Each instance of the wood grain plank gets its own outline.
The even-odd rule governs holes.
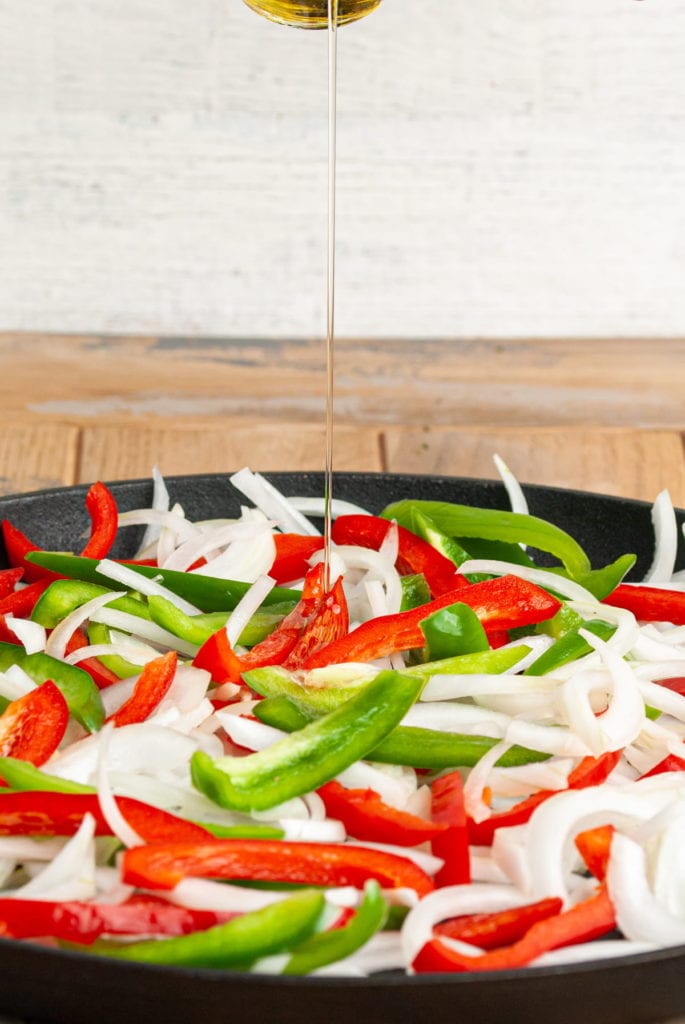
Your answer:
[[[85,482],[99,477],[108,480],[147,477],[155,464],[167,475],[189,473],[234,471],[248,464],[253,470],[322,470],[324,461],[324,437],[322,428],[304,424],[239,424],[227,422],[210,428],[168,426],[88,426],[84,427],[78,479]],[[378,430],[367,427],[341,427],[335,431],[335,469],[355,471],[378,471],[382,469]]]
[[[663,488],[668,488],[675,504],[685,507],[685,465],[682,437],[677,431],[641,431],[637,430],[568,428],[418,430],[391,428],[385,430],[384,439],[388,470],[427,473],[439,473],[490,478],[498,476],[491,457],[496,452],[503,458],[520,481],[581,489],[652,501]]]
[[[79,431],[76,426],[60,423],[11,422],[4,423],[0,436],[0,493],[7,494],[25,492],[74,483],[76,479],[76,467],[78,455]]]
[[[532,340],[474,341],[452,339],[405,341],[337,340],[335,417],[342,423],[442,427],[514,424],[526,426],[576,425],[685,430],[685,339]],[[209,424],[215,416],[322,424],[325,406],[325,346],[321,340],[134,338],[8,334],[0,334],[0,359],[6,371],[0,380],[0,401],[4,409],[16,415],[80,423],[145,421],[152,423],[171,418],[180,423]]]

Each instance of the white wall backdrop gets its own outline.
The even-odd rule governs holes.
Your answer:
[[[385,0],[375,15],[340,32],[338,332],[358,336],[672,335],[685,333],[685,4],[680,0]],[[244,336],[320,334],[324,323],[326,41],[323,34],[280,28],[257,17],[238,0],[0,0],[0,329],[169,333]]]

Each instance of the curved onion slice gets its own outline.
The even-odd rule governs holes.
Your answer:
[[[522,489],[517,479],[508,466],[500,456],[495,453],[492,457],[508,496],[512,512],[523,514],[528,514],[528,504]]]
[[[5,617],[5,622],[7,626],[15,635],[19,639],[27,654],[37,653],[45,650],[47,637],[46,631],[44,627],[38,623],[30,620],[20,618],[16,618],[8,613]]]
[[[512,574],[547,589],[552,590],[570,599],[593,604],[598,607],[598,603],[592,594],[578,583],[550,572],[495,559],[471,559],[466,561],[460,566],[459,571],[465,575],[470,574],[485,573],[495,576],[499,576]]]
[[[188,877],[184,879],[176,886],[165,894],[165,898],[176,905],[201,910],[213,910],[219,912],[237,913],[241,914],[260,909],[288,898],[289,892],[266,891],[246,888],[205,879]]]
[[[652,509],[652,518],[655,534],[655,548],[654,559],[644,578],[644,584],[669,583],[673,575],[677,555],[678,539],[678,528],[675,513],[668,490],[664,490],[657,496]]]
[[[254,473],[246,467],[231,476],[230,480],[234,487],[248,498],[268,517],[274,520],[282,531],[317,536],[321,533],[310,521],[295,508],[291,501],[283,496],[281,492],[259,473]]]
[[[64,657],[67,644],[74,632],[86,621],[93,617],[108,604],[119,597],[123,596],[123,592],[113,591],[93,598],[77,608],[68,615],[52,630],[45,647],[46,653],[58,659]],[[135,615],[129,617],[136,619]]]
[[[97,790],[98,800],[103,816],[115,836],[121,841],[124,846],[131,847],[145,845],[142,837],[130,826],[121,813],[119,809],[109,784],[107,774],[107,757],[110,743],[114,730],[114,723],[109,723],[102,728],[99,734],[99,748],[97,768]]]
[[[685,943],[685,920],[674,916],[659,903],[650,888],[647,877],[647,861],[644,849],[628,836],[616,833],[612,840],[607,880],[610,895],[616,911],[617,922],[624,935],[636,941],[653,942],[662,945]]]
[[[27,883],[17,889],[2,892],[3,898],[34,899],[63,901],[92,899],[96,893],[95,872],[96,874],[94,837],[95,831],[95,820],[92,815],[86,813],[77,831],[61,849],[50,863]]]
[[[466,812],[468,816],[478,823],[490,817],[492,812],[490,807],[484,802],[483,792],[487,784],[490,773],[496,762],[511,748],[511,743],[507,740],[502,740],[481,757],[477,764],[472,768],[464,785],[463,793]]]
[[[454,917],[472,914],[496,912],[523,906],[529,899],[511,886],[484,884],[470,884],[444,887],[433,892],[422,899],[408,914],[401,929],[401,937],[406,967],[410,968],[419,951],[432,937],[433,927],[441,921]]]
[[[151,510],[162,513],[168,512],[170,505],[170,496],[164,479],[158,467],[154,466],[152,470],[153,488]],[[157,541],[161,528],[158,524],[149,523],[146,528],[140,543],[136,558],[146,557],[148,549]]]
[[[177,595],[154,579],[143,575],[130,567],[106,558],[99,561],[97,568],[98,573],[119,583],[131,590],[137,591],[146,596],[154,595],[162,597],[187,615],[194,615],[199,613],[200,609]]]

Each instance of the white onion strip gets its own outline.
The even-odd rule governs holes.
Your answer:
[[[269,519],[273,519],[284,532],[293,532],[316,537],[321,533],[305,516],[301,514],[283,494],[259,473],[254,473],[246,467],[231,476],[230,480],[233,486],[251,500]]]
[[[505,462],[498,454],[493,454],[493,460],[508,496],[512,512],[523,514],[528,514],[528,504],[522,489],[517,479]],[[521,548],[525,547],[522,543]]]
[[[649,584],[670,582],[674,571],[677,554],[678,540],[678,528],[674,509],[668,490],[663,490],[657,497],[652,509],[652,518],[655,534],[655,552],[653,561],[644,578],[644,583]]]
[[[97,572],[125,586],[146,596],[159,596],[163,598],[187,615],[199,614],[200,609],[174,593],[155,579],[147,576],[127,566],[108,559],[102,559],[97,566]]]
[[[112,609],[101,608],[89,617],[93,621],[126,631],[133,635],[138,636],[162,647],[175,650],[188,657],[193,658],[197,652],[198,647],[177,637],[150,621],[138,616]]]
[[[63,659],[68,641],[77,629],[87,620],[100,621],[94,617],[108,604],[119,597],[124,596],[122,592],[112,591],[106,594],[99,595],[81,605],[64,618],[52,631],[46,643],[45,650],[47,654],[59,659]]]
[[[241,634],[254,614],[262,604],[275,585],[275,580],[269,576],[261,575],[245,593],[231,613],[226,625],[226,630],[229,642],[232,647],[236,646]]]
[[[459,571],[464,574],[476,574],[483,573],[494,576],[513,575],[571,599],[591,604],[596,607],[600,604],[589,591],[576,582],[551,572],[494,559],[472,559],[465,562],[459,567]]]
[[[45,627],[34,621],[20,618],[16,618],[11,614],[5,614],[5,622],[8,628],[12,631],[22,644],[27,654],[37,653],[45,650],[47,637]]]

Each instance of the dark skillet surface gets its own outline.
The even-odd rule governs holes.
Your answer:
[[[116,1024],[155,1017],[167,1024],[265,1024],[346,1024],[351,1018],[360,1024],[447,1022],[459,1020],[473,1024],[577,1024],[644,1024],[685,1014],[685,947],[599,963],[493,974],[410,978],[395,975],[368,979],[285,979],[204,971],[176,970],[120,963],[0,940],[0,1013],[43,1024]],[[653,556],[653,534],[649,504],[530,485],[524,489],[532,512],[568,530],[587,550],[594,565],[603,564],[628,551],[639,555],[633,578],[640,579]],[[416,497],[507,509],[504,487],[494,482],[465,479],[372,474],[336,474],[334,494],[376,512],[400,498]],[[89,524],[82,504],[87,488],[82,486],[0,499],[0,517],[10,519],[42,547],[77,551]],[[240,503],[225,475],[166,478],[173,501],[180,501],[190,519],[233,515]],[[286,495],[322,495],[322,474],[281,473],[268,476]],[[111,485],[122,510],[150,505],[152,489],[148,481],[130,481]],[[116,554],[124,557],[133,553],[140,531],[126,530]],[[681,535],[677,567],[685,568],[685,543]],[[685,523],[685,513],[678,512],[679,524]]]

